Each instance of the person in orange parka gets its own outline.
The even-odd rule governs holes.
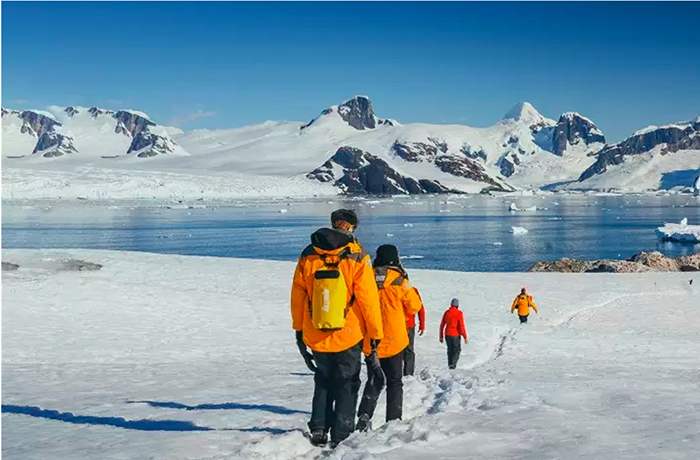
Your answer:
[[[440,327],[440,342],[443,343],[446,339],[447,343],[448,367],[451,369],[455,369],[461,353],[461,348],[460,337],[464,338],[464,343],[467,344],[468,340],[463,313],[459,309],[459,299],[453,298],[449,309],[444,313]]]
[[[403,388],[402,380],[404,351],[409,344],[408,332],[406,326],[406,316],[415,315],[423,306],[415,290],[410,286],[408,276],[400,263],[398,249],[392,245],[382,245],[377,250],[373,264],[376,284],[378,288],[384,337],[378,347],[374,356],[371,352],[370,341],[367,337],[364,342],[364,353],[366,357],[368,379],[365,385],[358,413],[357,431],[365,431],[370,428],[370,422],[374,413],[385,379],[387,388],[386,422],[402,418]]]
[[[533,301],[532,296],[529,295],[525,287],[523,287],[519,295],[515,299],[512,305],[511,310],[511,314],[517,309],[519,318],[521,324],[527,323],[529,312],[530,306],[537,314],[538,312],[537,307]]]
[[[326,445],[330,431],[332,446],[337,445],[354,431],[357,399],[360,386],[362,344],[365,337],[375,344],[383,337],[379,297],[369,256],[362,248],[353,233],[359,222],[354,211],[341,209],[331,213],[332,229],[326,228],[320,229],[311,235],[311,243],[301,254],[294,275],[291,293],[291,307],[292,325],[296,333],[297,345],[306,363],[314,372],[315,384],[309,428],[311,432],[311,443],[315,445]],[[311,307],[316,272],[324,266],[329,258],[338,259],[337,266],[347,286],[347,300],[344,325],[341,329],[329,330],[318,329],[314,326]],[[312,356],[307,350],[307,346],[314,352]]]
[[[405,376],[414,375],[415,367],[415,353],[416,315],[414,314],[406,316],[406,325],[408,332],[409,340],[409,344],[404,352],[404,370],[403,375]],[[418,313],[419,321],[419,335],[423,336],[426,327],[425,324],[425,309],[419,292],[417,288],[413,287],[419,299],[421,299],[421,308]]]

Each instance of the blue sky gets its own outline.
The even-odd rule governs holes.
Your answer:
[[[177,124],[187,129],[236,127],[271,120],[307,121],[326,107],[360,93],[371,96],[376,114],[406,122],[457,123],[483,127],[494,123],[518,101],[529,101],[545,115],[555,119],[564,111],[575,110],[593,119],[611,140],[618,140],[645,126],[693,118],[700,115],[700,36],[697,32],[700,3],[282,3],[86,2],[70,3],[2,2],[2,105],[14,108],[41,108],[51,105],[92,105],[143,110],[159,123]]]

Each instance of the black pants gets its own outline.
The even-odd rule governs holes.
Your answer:
[[[356,345],[344,351],[335,353],[313,352],[314,360],[318,370],[314,376],[315,386],[312,405],[312,414],[309,426],[311,431],[321,429],[331,432],[331,440],[339,442],[345,439],[354,431],[357,399],[361,383],[360,378],[362,341]]]
[[[528,315],[519,315],[520,323],[527,323],[528,317]]]
[[[415,327],[411,328],[408,328],[409,344],[404,351],[404,362],[403,375],[406,376],[410,375],[414,375],[415,367]]]
[[[382,370],[386,378],[387,394],[386,421],[402,419],[403,388],[402,377],[403,359],[404,353],[403,351],[389,358],[380,359]],[[368,379],[364,389],[358,413],[358,417],[366,413],[371,420],[374,413],[382,388],[376,385],[372,370],[367,365]]]
[[[461,336],[446,336],[445,339],[447,345],[447,349],[448,365],[450,369],[456,368],[457,363],[459,359],[461,352]]]

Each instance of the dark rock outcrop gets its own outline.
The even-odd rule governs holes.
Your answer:
[[[489,175],[481,164],[473,160],[462,157],[444,155],[436,158],[434,162],[437,167],[444,172],[454,176],[461,177],[475,181],[484,183],[489,185],[491,190],[508,191],[512,191],[513,189],[505,186],[495,180]]]
[[[133,138],[150,126],[155,126],[155,123],[150,120],[149,119],[129,111],[118,111],[113,116],[117,121],[117,125],[114,130],[117,134],[121,133]]]
[[[175,151],[176,146],[175,142],[168,138],[151,132],[147,129],[137,134],[133,139],[127,152],[127,154],[136,153],[136,157],[143,158],[171,153]]]
[[[69,106],[64,109],[64,112],[70,117],[72,117],[79,113],[79,109],[78,111],[75,107]]]
[[[582,142],[589,145],[595,143],[605,143],[605,138],[602,133],[595,125],[592,121],[574,112],[567,112],[560,117],[554,130],[553,135],[553,153],[559,156],[563,155],[568,145],[575,145]]]
[[[396,155],[406,161],[412,162],[433,161],[436,157],[438,153],[438,149],[436,146],[419,142],[414,142],[400,143],[397,141],[393,144],[392,149]]]
[[[96,271],[101,269],[102,265],[95,263],[78,259],[66,259],[60,262],[59,270],[64,271]]]
[[[597,155],[597,161],[580,175],[579,182],[583,181],[597,174],[604,173],[609,165],[618,165],[624,162],[626,156],[643,154],[665,143],[664,153],[673,153],[681,150],[700,149],[700,117],[694,121],[680,125],[671,125],[636,134],[620,143],[605,147]]]
[[[371,101],[366,96],[357,96],[340,105],[338,108],[338,112],[341,118],[352,127],[358,130],[373,129],[377,126],[377,121],[372,108]]]
[[[677,258],[669,258],[658,252],[642,252],[633,256],[627,260],[607,260],[587,261],[575,259],[563,258],[552,261],[538,262],[528,269],[528,272],[550,272],[573,273],[635,273],[651,271],[677,272],[682,271],[700,271],[700,254],[696,254]]]
[[[510,177],[515,172],[515,168],[513,163],[505,157],[500,159],[498,165],[500,169],[500,173],[505,177]]]
[[[1,108],[0,109],[1,117],[6,117],[4,116],[12,114],[15,115],[20,116],[20,111],[17,110],[7,109],[3,107]]]
[[[32,153],[33,154],[38,154],[46,158],[59,157],[64,155],[73,154],[78,152],[74,145],[73,138],[70,136],[59,133],[53,130],[42,133]]]
[[[2,267],[2,271],[14,271],[18,269],[19,267],[19,265],[8,262],[4,262],[4,261],[1,263]]]
[[[385,126],[395,126],[394,121],[386,119],[381,119],[375,116],[370,99],[365,96],[355,96],[355,97],[342,103],[338,106],[331,107],[322,111],[320,115],[299,128],[303,130],[313,125],[320,119],[337,111],[339,117],[350,126],[357,130],[361,131],[375,128],[380,125]]]
[[[446,142],[442,140],[436,138],[428,137],[428,140],[434,144],[438,150],[442,152],[443,153],[447,153],[448,149],[448,146]]]
[[[45,132],[51,131],[55,126],[62,126],[59,122],[53,118],[38,112],[32,111],[22,111],[19,117],[23,120],[23,124],[21,128],[21,133],[26,133],[40,138]]]
[[[480,160],[487,161],[487,156],[483,149],[479,149],[478,151],[474,152],[469,145],[464,144],[459,151],[464,154],[468,158],[475,160]]]
[[[334,155],[323,165],[307,175],[308,178],[322,182],[332,182],[346,193],[355,195],[362,194],[384,195],[391,194],[408,194],[445,193],[456,192],[445,187],[437,181],[425,179],[418,180],[414,178],[402,175],[389,166],[387,162],[376,156],[353,147],[345,146],[338,149]],[[337,178],[334,172],[334,166],[342,168],[342,175]]]
[[[96,118],[101,115],[113,115],[115,111],[103,109],[96,107],[90,107],[92,108],[88,109],[88,113],[94,118]]]
[[[130,111],[118,111],[112,116],[118,121],[114,132],[123,134],[133,139],[126,154],[131,154],[136,153],[136,157],[143,158],[172,153],[175,151],[177,144],[167,136],[153,132],[152,128],[157,125],[146,117]]]

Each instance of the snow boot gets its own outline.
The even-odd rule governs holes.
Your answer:
[[[328,442],[328,436],[324,429],[316,429],[311,432],[311,437],[310,441],[312,445],[317,446],[325,446]]]
[[[356,426],[356,431],[362,432],[366,432],[371,429],[371,425],[370,416],[367,414],[362,414],[358,419]]]

